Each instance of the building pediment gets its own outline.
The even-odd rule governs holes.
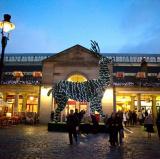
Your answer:
[[[92,52],[88,49],[80,45],[76,45],[63,51],[53,55],[48,58],[44,60],[43,59],[43,63],[48,62],[64,62],[68,61],[69,63],[72,62],[72,63],[77,62],[88,61],[88,62],[90,61],[95,62],[93,61],[97,62],[99,59],[99,57],[97,56]]]

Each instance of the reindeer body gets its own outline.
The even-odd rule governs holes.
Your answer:
[[[100,65],[99,75],[98,79],[93,80],[89,80],[81,83],[75,82],[66,81],[62,80],[56,84],[54,88],[49,91],[48,94],[50,94],[52,90],[52,94],[58,106],[56,110],[55,111],[55,120],[57,120],[57,118],[60,113],[65,107],[68,100],[68,99],[72,99],[81,102],[90,102],[90,107],[92,112],[97,111],[102,115],[103,114],[102,110],[101,101],[105,89],[104,88],[110,84],[110,76],[108,67],[108,63],[110,63],[110,59],[106,58],[107,57],[102,57],[99,63]]]

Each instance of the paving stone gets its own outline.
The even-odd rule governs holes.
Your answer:
[[[125,136],[123,145],[115,148],[109,148],[108,135],[106,134],[92,134],[86,135],[82,134],[79,138],[79,144],[68,145],[69,142],[67,133],[49,132],[47,130],[47,126],[43,125],[34,126],[24,125],[18,125],[13,127],[3,129],[2,127],[0,130],[0,159],[151,159],[153,158],[160,159],[160,141],[159,141],[156,133],[152,134],[152,138],[150,139],[147,138],[147,133],[143,129],[143,128],[139,126],[135,127],[129,127],[129,130],[133,131],[133,133],[128,133],[128,131],[125,131]]]

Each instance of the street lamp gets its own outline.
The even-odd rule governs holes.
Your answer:
[[[9,40],[9,33],[7,33],[15,28],[15,25],[14,24],[10,22],[11,16],[8,14],[4,14],[4,20],[2,21],[0,21],[0,27],[2,31],[1,30],[2,40],[1,38],[2,49],[0,63],[0,83],[1,85],[2,76],[4,61],[4,57],[5,49],[7,44],[7,40]]]

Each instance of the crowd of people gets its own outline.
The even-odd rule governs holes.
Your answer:
[[[124,132],[124,127],[139,125],[143,125],[148,134],[148,138],[151,138],[151,133],[155,132],[154,131],[153,125],[154,125],[153,119],[151,114],[146,111],[142,110],[136,111],[127,110],[129,111],[121,111],[113,112],[110,116],[106,114],[106,115],[100,118],[100,116],[94,113],[89,114],[87,113],[83,110],[79,112],[78,113],[78,109],[76,109],[75,112],[71,109],[70,112],[66,117],[66,122],[69,136],[69,140],[71,145],[73,144],[73,137],[76,143],[78,142],[78,134],[82,131],[86,134],[93,133],[97,133],[99,128],[99,121],[104,122],[107,134],[108,132],[109,134],[109,138],[110,146],[113,147],[123,144]],[[160,139],[160,112],[157,117],[156,123],[157,127],[157,131]],[[51,116],[52,120],[54,115],[53,111]]]

